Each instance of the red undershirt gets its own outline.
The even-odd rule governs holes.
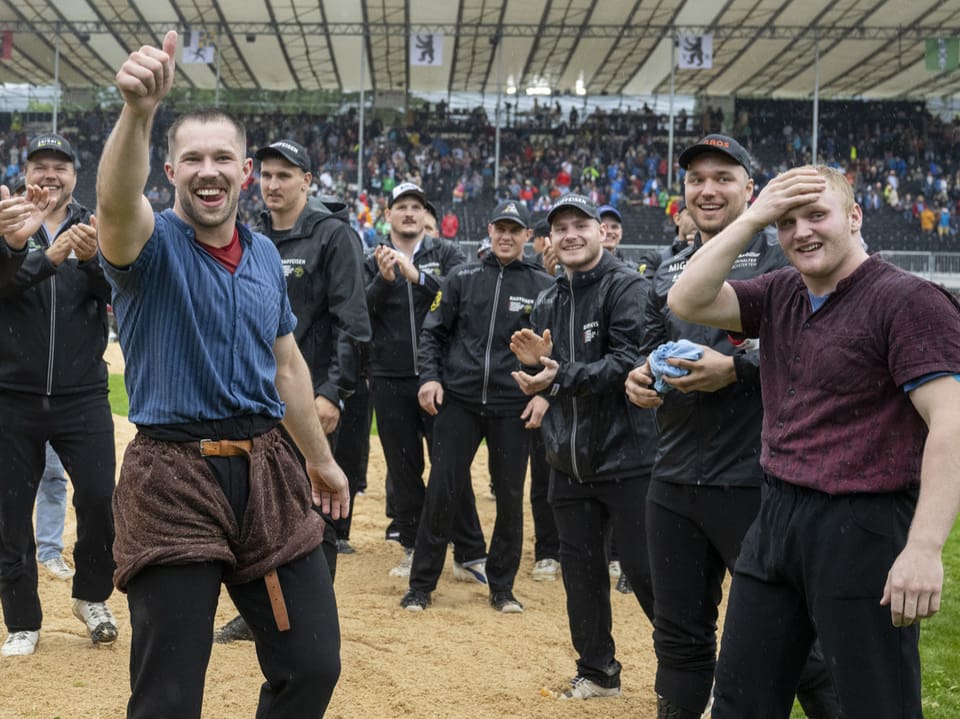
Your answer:
[[[198,241],[199,245],[232,274],[234,273],[242,257],[242,246],[239,240],[239,233],[235,227],[231,241],[225,247],[215,247]]]

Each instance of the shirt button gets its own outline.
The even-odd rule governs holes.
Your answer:
[[[793,390],[792,388],[788,390],[788,396],[792,397],[795,396],[796,392],[794,388]]]
[[[778,422],[777,426],[779,429],[783,429],[784,425],[784,423],[782,422]]]
[[[797,354],[794,358],[794,362],[798,364],[801,360],[800,356],[798,355]]]
[[[802,327],[804,329],[808,329],[810,328],[810,324],[809,322],[805,322]]]

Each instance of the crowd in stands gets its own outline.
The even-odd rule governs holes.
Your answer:
[[[683,170],[674,165],[674,187],[668,187],[668,117],[643,106],[637,109],[562,112],[559,103],[538,105],[522,114],[506,104],[501,139],[500,177],[494,181],[494,129],[485,110],[453,111],[444,103],[423,106],[390,123],[375,115],[365,123],[362,188],[357,188],[358,117],[355,107],[330,116],[259,113],[240,116],[247,126],[250,155],[270,138],[290,137],[304,144],[310,152],[316,194],[343,196],[354,209],[354,226],[371,245],[384,228],[385,198],[397,183],[410,180],[422,186],[442,214],[454,213],[460,220],[460,239],[478,240],[485,226],[470,217],[482,217],[495,200],[510,198],[522,201],[534,212],[545,212],[558,197],[573,190],[599,203],[614,205],[645,228],[672,227],[661,220],[675,209]],[[869,239],[871,216],[892,221],[897,234],[907,233],[906,246],[937,250],[957,249],[960,208],[960,121],[945,122],[915,102],[833,102],[820,102],[819,158],[845,172],[867,217]],[[811,160],[811,103],[800,101],[738,100],[731,115],[709,106],[695,116],[682,111],[675,117],[675,142],[678,149],[707,133],[723,131],[741,139],[756,157],[758,188],[780,170]],[[76,146],[81,177],[77,197],[93,205],[93,187],[81,178],[92,176],[115,113],[99,109],[60,117],[60,129]],[[30,131],[49,128],[49,115],[25,117],[0,115],[0,150],[8,183],[21,171]],[[173,116],[160,116],[154,126],[154,153],[148,196],[158,209],[169,205],[173,197],[162,171],[163,136]],[[241,214],[246,221],[255,221],[262,207],[256,171],[241,196]],[[652,235],[625,239],[640,244],[664,244],[665,238],[655,229]]]

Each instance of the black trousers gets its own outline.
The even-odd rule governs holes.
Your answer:
[[[672,704],[695,714],[701,713],[708,701],[713,684],[717,650],[716,629],[725,571],[733,570],[744,535],[756,516],[760,501],[760,489],[756,487],[711,487],[671,483],[653,480],[647,500],[647,524],[654,589],[657,600],[654,621],[654,646],[658,661],[655,690]],[[796,692],[809,718],[836,717],[839,713],[835,692],[821,657],[814,651],[805,667],[800,687],[795,680],[790,699]]]
[[[620,561],[645,614],[652,619],[654,604],[646,535],[644,506],[649,482],[649,475],[588,483],[582,483],[555,470],[551,474],[549,501],[553,508],[560,539],[560,558],[572,643],[578,655],[576,672],[607,688],[619,685],[621,664],[615,659],[615,646],[612,634],[612,612],[610,602],[610,584],[605,547],[607,528],[611,523],[620,548]]]
[[[433,426],[432,464],[424,508],[419,527],[410,578],[410,587],[424,591],[433,591],[441,575],[457,509],[462,503],[462,498],[471,488],[471,464],[482,439],[487,439],[490,472],[496,500],[497,513],[486,564],[486,574],[491,592],[512,590],[521,559],[523,520],[523,490],[529,450],[529,433],[523,429],[524,421],[517,416],[490,416],[462,404],[447,396]]]
[[[530,442],[530,501],[534,530],[534,553],[535,561],[546,559],[559,559],[559,539],[555,520],[548,499],[550,468],[545,455],[545,448],[540,429],[528,430]]]
[[[356,392],[345,401],[337,431],[334,452],[334,456],[338,464],[347,476],[350,494],[350,515],[334,521],[337,539],[349,539],[353,513],[354,500],[358,492],[365,488],[369,457],[370,435],[372,412],[371,396],[366,378],[360,378],[356,388]]]
[[[213,629],[223,570],[220,563],[208,562],[195,564],[151,566],[134,575],[127,587],[132,629],[130,665],[132,691],[127,710],[127,719],[200,719],[206,670],[211,652]],[[323,717],[340,673],[340,634],[332,582],[320,547],[309,554],[277,569],[292,629],[282,632],[278,631],[263,579],[226,587],[232,600],[254,633],[258,659],[266,681],[261,688],[256,719],[303,719]]]
[[[115,567],[112,556],[114,530],[111,502],[115,481],[114,427],[106,389],[97,392],[51,397],[0,391],[0,457],[3,464],[3,477],[0,481],[0,592],[5,624],[10,632],[39,630],[42,624],[33,523],[33,510],[39,484],[45,464],[45,442],[49,441],[61,459],[73,485],[73,500],[77,521],[77,540],[73,554],[76,567],[72,597],[97,602],[105,601],[113,591],[112,577]]]
[[[793,691],[811,646],[817,637],[834,679],[844,719],[887,717],[914,719],[922,717],[918,624],[899,628],[892,626],[890,609],[879,604],[889,569],[905,544],[916,501],[915,493],[833,496],[769,479],[764,485],[759,516],[745,537],[733,577],[717,674],[713,716],[717,719],[776,719],[789,716]]]
[[[414,548],[425,497],[424,472],[424,440],[431,443],[433,418],[421,409],[417,400],[418,382],[417,377],[403,378],[375,377],[372,390],[379,437],[383,449],[388,469],[386,494],[388,515],[399,532],[399,542],[406,548]],[[472,488],[462,494],[451,533],[457,561],[468,561],[484,557],[486,548],[475,504]]]

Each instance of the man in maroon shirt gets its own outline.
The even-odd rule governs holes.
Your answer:
[[[797,679],[815,635],[819,637],[846,719],[886,716],[921,717],[918,621],[938,612],[943,581],[941,551],[960,508],[960,485],[954,475],[960,456],[955,439],[960,432],[960,309],[947,292],[865,253],[860,233],[862,214],[842,173],[823,166],[790,170],[771,181],[751,207],[692,258],[668,296],[670,309],[689,320],[725,328],[760,340],[764,414],[762,465],[767,475],[758,516],[744,540],[734,575],[716,679],[714,719],[788,717]],[[732,263],[757,230],[776,221],[781,246],[793,266],[745,281],[724,282]]]

